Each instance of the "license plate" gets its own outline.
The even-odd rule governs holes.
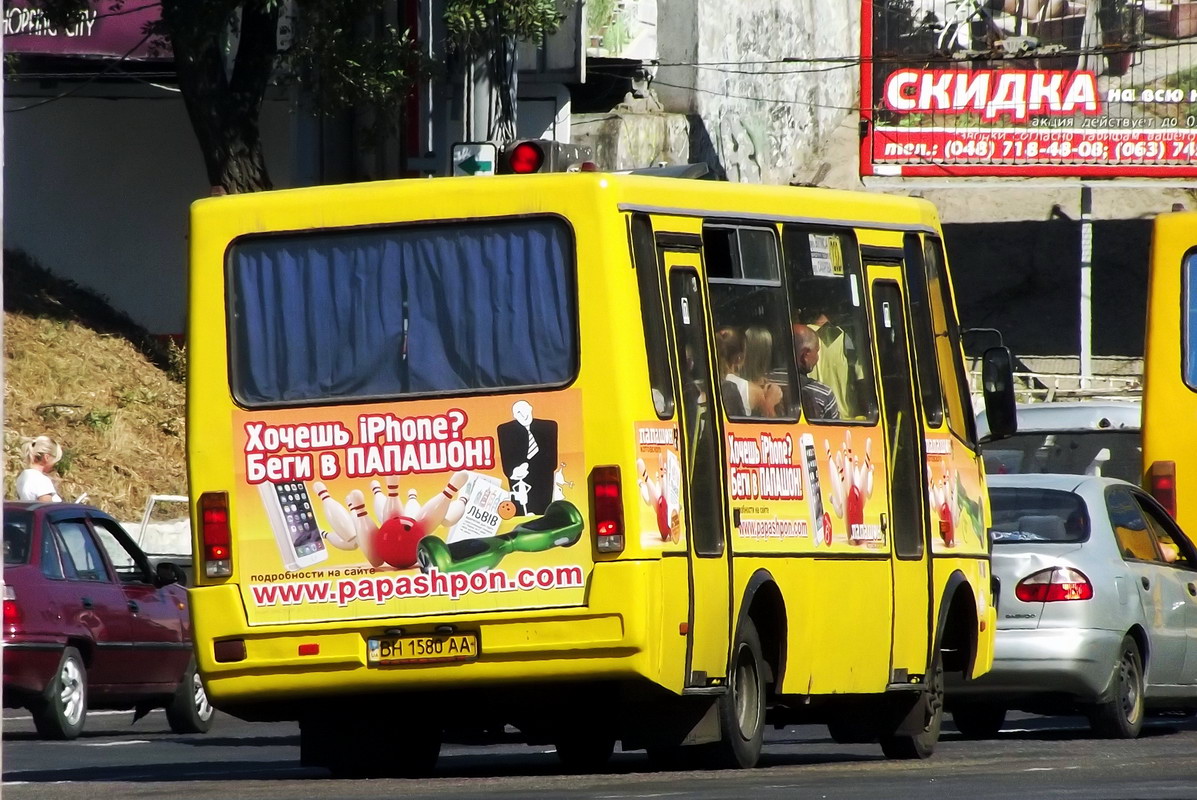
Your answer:
[[[462,634],[391,637],[373,637],[367,640],[368,665],[383,665],[445,661],[459,661],[475,659],[478,654],[478,645],[476,633]]]

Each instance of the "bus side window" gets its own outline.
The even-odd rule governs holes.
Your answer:
[[[639,292],[652,399],[657,416],[661,419],[671,419],[674,415],[674,393],[668,354],[668,340],[663,309],[660,273],[651,222],[646,214],[634,214],[630,222],[630,238]]]
[[[780,259],[776,230],[772,227],[755,227],[706,223],[703,228],[703,255],[711,300],[719,390],[725,412],[731,419],[798,419],[791,339],[785,293],[781,283]]]
[[[955,309],[954,300],[946,269],[946,261],[942,244],[938,238],[927,236],[924,243],[925,264],[940,376],[949,429],[969,446],[976,447],[976,427],[961,349],[961,335]]]
[[[905,269],[910,309],[910,320],[913,331],[913,345],[922,405],[927,423],[933,427],[939,427],[943,422],[943,398],[937,358],[935,332],[933,325],[927,283],[927,273],[924,261],[922,242],[918,234],[909,233],[904,237]]]
[[[793,323],[802,323],[815,330],[820,342],[819,358],[809,377],[829,387],[836,397],[841,419],[872,422],[877,421],[877,406],[863,288],[863,277],[856,239],[849,231],[813,230],[794,225],[786,225],[783,230],[783,245],[788,276]]]

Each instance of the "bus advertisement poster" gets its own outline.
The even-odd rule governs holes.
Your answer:
[[[584,536],[585,482],[568,479],[583,466],[580,394],[573,391],[522,395],[518,399],[482,398],[404,403],[400,412],[392,405],[235,411],[236,495],[233,507],[234,548],[251,623],[371,617],[579,604],[593,560]]]
[[[1147,177],[1185,179],[1197,176],[1197,3],[1153,0],[864,0],[862,13],[861,114],[862,121],[861,174],[865,176],[926,177],[982,176]]]

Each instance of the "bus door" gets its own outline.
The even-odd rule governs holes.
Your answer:
[[[880,401],[886,433],[886,471],[889,476],[889,512],[882,522],[891,545],[894,621],[891,660],[891,683],[909,683],[911,677],[924,674],[929,664],[932,618],[930,554],[927,519],[927,497],[921,417],[917,414],[913,391],[912,368],[903,296],[899,285],[900,267],[871,264],[867,269],[872,279],[872,313],[880,382]]]
[[[708,341],[711,328],[699,273],[700,253],[698,249],[684,251],[661,249],[661,260],[666,270],[673,331],[674,363],[678,365],[676,395],[680,400],[685,525],[683,531],[687,543],[690,600],[688,624],[686,687],[691,689],[722,685],[726,672],[731,635],[729,549],[727,545],[727,504],[721,451],[719,414],[714,403],[712,373]]]

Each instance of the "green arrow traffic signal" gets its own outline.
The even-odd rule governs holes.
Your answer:
[[[493,161],[480,161],[472,154],[457,165],[459,169],[469,175],[473,175],[480,171],[485,172],[489,172],[493,171]]]

